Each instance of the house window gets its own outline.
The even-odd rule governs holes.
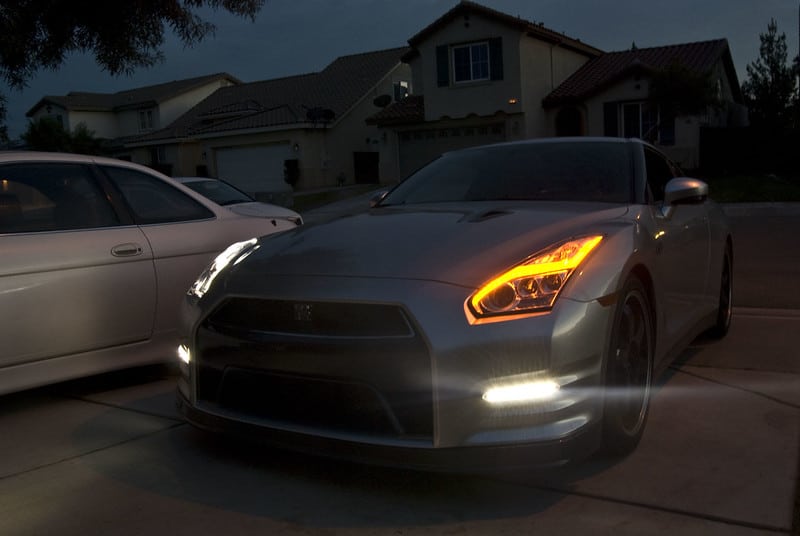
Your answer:
[[[489,46],[487,42],[452,47],[452,55],[454,79],[455,83],[485,80],[489,80]]]
[[[402,100],[408,96],[410,92],[409,87],[409,83],[406,81],[402,81],[395,83],[393,87],[394,91],[394,99],[397,103]]]
[[[496,37],[479,42],[455,45],[440,45],[436,47],[436,74],[438,87],[447,87],[453,84],[490,80],[494,81],[503,80],[503,59],[502,38]]]
[[[145,131],[153,129],[153,110],[143,110],[139,112],[139,123],[140,131]]]
[[[674,117],[661,113],[658,107],[647,102],[608,103],[604,104],[605,124],[605,136],[620,136],[628,138],[638,138],[653,143],[664,145],[673,145],[675,141]]]

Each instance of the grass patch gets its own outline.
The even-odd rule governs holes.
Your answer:
[[[717,177],[707,177],[702,179],[709,184],[710,197],[718,202],[725,203],[754,202],[800,202],[800,176],[770,175],[733,175]]]

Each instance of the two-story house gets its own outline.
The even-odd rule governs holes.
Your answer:
[[[700,127],[741,125],[746,115],[727,41],[721,40],[610,53],[548,29],[541,24],[511,16],[466,0],[461,2],[409,40],[412,50],[403,57],[412,69],[414,94],[370,117],[369,123],[380,127],[388,141],[381,155],[383,181],[398,180],[445,151],[481,144],[547,136],[576,135],[640,137],[661,145],[669,155],[687,168],[698,166]],[[663,117],[649,103],[649,79],[655,72],[677,63],[694,73],[710,76],[716,84],[719,105],[692,117]]]
[[[688,169],[699,167],[700,127],[743,126],[748,120],[727,39],[717,39],[708,41],[629,50],[604,54],[586,63],[543,100],[543,106],[548,112],[549,123],[554,126],[556,135],[618,136],[644,139],[657,145],[676,162]],[[677,116],[669,113],[658,105],[650,96],[650,85],[655,74],[676,66],[693,75],[706,78],[717,102],[698,114]]]
[[[467,1],[463,1],[408,40],[412,50],[403,57],[412,69],[413,97],[386,109],[370,118],[370,122],[384,128],[397,144],[382,154],[382,176],[387,180],[397,180],[445,151],[472,145],[545,136],[550,133],[542,100],[585,63],[601,55],[602,51],[580,41],[531,22]]]
[[[30,120],[37,121],[44,117],[52,118],[67,130],[72,130],[82,123],[99,138],[106,139],[113,154],[122,157],[129,156],[122,146],[126,140],[167,126],[200,101],[220,88],[241,83],[238,79],[226,73],[218,73],[121,91],[115,93],[71,92],[63,96],[44,96],[25,114]],[[156,164],[160,163],[158,155],[154,155]]]
[[[225,179],[247,192],[261,199],[284,203],[289,186],[305,190],[344,184],[378,182],[381,150],[386,143],[377,127],[365,125],[366,118],[405,95],[410,88],[411,71],[400,59],[410,49],[402,47],[340,57],[320,72],[224,87],[209,96],[166,128],[128,141],[126,148],[142,158],[158,152],[164,153],[172,164],[172,175],[208,175]]]

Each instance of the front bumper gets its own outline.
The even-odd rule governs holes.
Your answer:
[[[462,309],[470,290],[444,283],[369,279],[273,277],[258,293],[230,292],[215,302],[187,308],[187,343],[193,356],[179,383],[179,406],[190,422],[202,428],[264,438],[277,445],[331,455],[427,468],[490,465],[557,465],[583,456],[600,446],[599,425],[602,415],[601,371],[613,307],[562,299],[550,313],[472,325]],[[355,332],[354,324],[304,332],[306,305],[323,304],[349,312],[355,303],[394,310],[407,321],[408,333],[404,334],[398,323],[383,331]],[[557,379],[562,387],[552,399],[518,403],[491,404],[482,397],[490,388],[541,378]],[[220,322],[212,321],[230,299],[283,303],[299,317],[281,320],[256,311]]]
[[[584,459],[595,451],[601,440],[601,428],[596,422],[561,440],[478,447],[429,448],[363,443],[266,427],[237,419],[228,418],[201,410],[191,404],[179,391],[175,402],[178,410],[192,425],[209,432],[220,433],[282,449],[341,460],[416,470],[473,474],[495,474],[529,468],[545,469],[561,467]]]

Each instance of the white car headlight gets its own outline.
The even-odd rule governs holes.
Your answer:
[[[491,316],[546,311],[550,309],[569,278],[575,270],[603,239],[599,234],[573,239],[553,245],[538,253],[486,283],[468,299],[468,305],[472,313],[479,318]]]
[[[193,296],[199,299],[209,290],[215,278],[228,266],[237,264],[259,248],[256,237],[245,241],[237,242],[229,246],[212,261],[191,286],[187,294]]]

